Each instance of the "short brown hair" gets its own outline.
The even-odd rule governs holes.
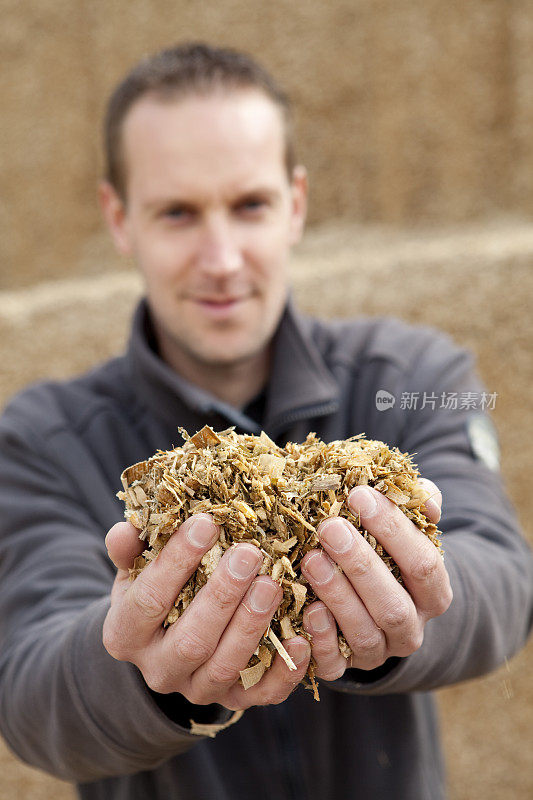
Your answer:
[[[290,181],[295,163],[295,157],[290,104],[288,98],[267,71],[246,53],[227,48],[213,47],[204,43],[187,43],[164,50],[144,59],[133,68],[116,88],[109,99],[104,124],[104,144],[106,164],[106,178],[122,198],[126,199],[126,180],[122,141],[122,131],[124,119],[134,103],[148,93],[163,101],[194,94],[208,94],[214,90],[259,89],[281,110],[285,136],[285,165]]]

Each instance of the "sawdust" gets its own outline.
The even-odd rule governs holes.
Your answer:
[[[345,502],[350,490],[357,485],[370,485],[390,499],[440,549],[437,527],[427,519],[421,509],[430,494],[418,484],[419,473],[410,456],[379,441],[365,439],[363,434],[326,444],[311,432],[302,444],[288,443],[281,449],[263,431],[260,436],[236,434],[233,427],[218,433],[206,426],[192,437],[180,427],[185,444],[168,451],[158,451],[152,458],[128,467],[120,477],[124,488],[118,495],[126,504],[125,516],[140,532],[140,538],[148,544],[129,572],[134,580],[146,565],[158,555],[178,526],[194,513],[209,512],[220,529],[219,539],[203,557],[198,568],[182,589],[164,623],[166,627],[177,621],[216,568],[225,551],[238,542],[248,542],[261,549],[264,561],[258,574],[267,574],[283,588],[283,598],[240,680],[245,688],[256,685],[270,665],[276,650],[290,669],[297,669],[282,642],[297,635],[312,639],[303,627],[303,609],[318,598],[300,572],[300,563],[306,552],[320,547],[317,526],[328,517],[342,516],[353,524],[382,559],[397,580],[402,580],[398,566],[375,538],[362,527],[359,517],[353,514]],[[312,660],[306,674],[317,700],[318,696]],[[339,649],[347,659],[352,651],[342,635],[338,633]]]

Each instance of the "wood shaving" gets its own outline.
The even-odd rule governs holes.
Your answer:
[[[235,711],[227,722],[219,724],[198,723],[191,719],[189,720],[190,726],[190,732],[195,735],[202,736],[207,736],[213,738],[221,731],[236,723],[241,718],[244,713],[243,710]]]
[[[389,498],[429,539],[442,553],[438,529],[421,511],[430,494],[418,484],[419,473],[410,456],[379,441],[366,439],[363,434],[325,444],[312,432],[301,445],[289,442],[281,449],[263,431],[260,436],[236,434],[233,427],[217,433],[207,425],[192,436],[180,427],[184,444],[169,451],[159,451],[151,458],[128,467],[121,475],[123,490],[116,495],[126,504],[125,517],[140,530],[139,538],[148,545],[129,571],[132,580],[159,554],[176,528],[194,513],[208,512],[220,528],[220,538],[203,557],[198,568],[182,589],[164,623],[165,627],[176,622],[216,568],[225,551],[235,543],[246,542],[260,547],[264,562],[258,574],[268,574],[283,587],[282,601],[240,679],[245,689],[256,684],[270,665],[276,650],[292,670],[296,668],[281,641],[296,635],[312,640],[303,627],[303,609],[318,598],[299,570],[305,553],[320,546],[316,528],[323,519],[341,515],[356,527],[398,580],[402,582],[399,568],[375,538],[365,530],[346,504],[346,499],[353,486],[368,484]],[[306,676],[317,700],[318,695],[312,659]],[[342,635],[338,633],[339,650],[348,659],[352,651]]]
[[[253,686],[260,681],[266,669],[265,664],[260,660],[255,664],[240,671],[240,680],[245,690]]]

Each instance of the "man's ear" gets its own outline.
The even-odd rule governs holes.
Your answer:
[[[98,191],[98,196],[103,215],[114,242],[116,248],[119,253],[126,256],[131,256],[132,251],[126,215],[126,211],[124,203],[113,186],[107,181],[103,180],[99,182]]]
[[[307,172],[304,166],[299,165],[294,168],[293,173],[291,186],[292,200],[292,212],[290,238],[291,245],[297,244],[301,239],[304,229],[307,212],[307,201],[308,189]]]

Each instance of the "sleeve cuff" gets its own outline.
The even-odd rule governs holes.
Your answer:
[[[149,693],[156,704],[168,718],[183,728],[187,729],[194,735],[214,737],[217,733],[238,721],[244,712],[240,711],[232,711],[216,703],[203,706],[193,704],[180,694],[176,693],[166,695],[157,693],[147,687]]]
[[[109,596],[90,603],[77,617],[75,627],[69,634],[66,652],[65,670],[72,708],[70,714],[75,714],[83,731],[78,734],[83,740],[83,765],[78,765],[81,780],[94,780],[101,777],[131,773],[154,768],[169,758],[187,750],[202,736],[213,736],[239,719],[243,712],[233,712],[215,704],[202,714],[202,707],[194,706],[184,699],[179,714],[170,717],[160,706],[148,688],[140,671],[132,663],[114,660],[105,650],[102,640],[103,623],[109,607]]]

